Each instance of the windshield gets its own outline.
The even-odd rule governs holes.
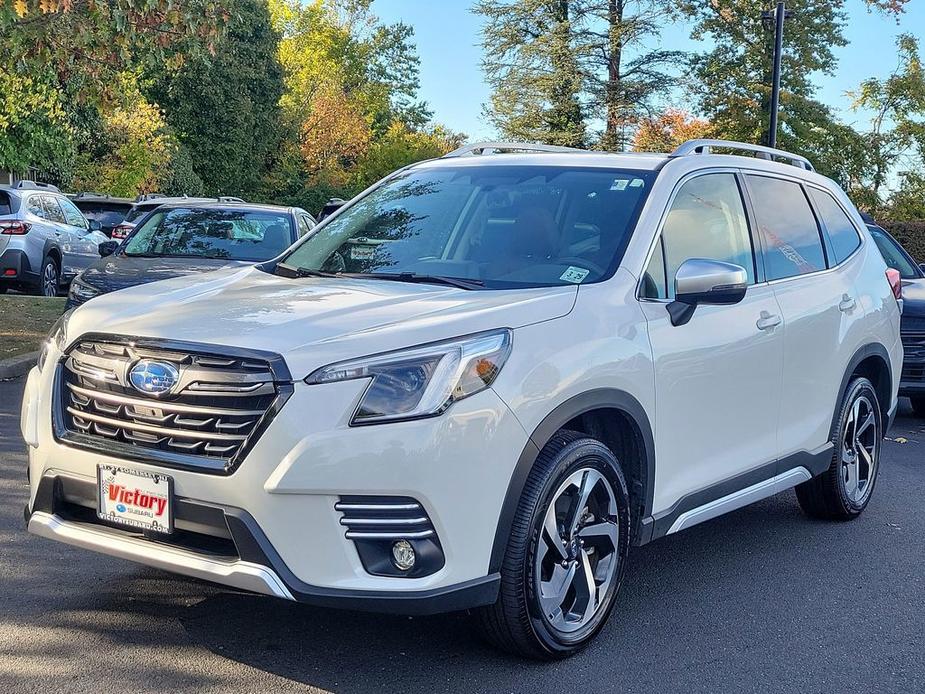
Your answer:
[[[907,256],[905,252],[896,241],[878,228],[874,227],[869,227],[876,244],[880,251],[887,266],[898,271],[902,279],[920,279],[921,274],[916,266]]]
[[[247,261],[264,261],[279,255],[291,242],[290,224],[286,213],[232,209],[169,208],[157,210],[139,227],[126,243],[124,253],[129,256],[200,257]]]
[[[285,266],[329,273],[341,273],[437,276],[475,280],[488,288],[561,285],[596,281],[609,275],[618,262],[655,173],[651,172],[586,168],[493,165],[480,167],[467,166],[411,171],[385,183],[328,222],[284,259]]]

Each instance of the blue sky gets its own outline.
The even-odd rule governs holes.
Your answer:
[[[470,12],[471,0],[375,0],[373,10],[386,22],[402,21],[413,26],[421,62],[421,96],[430,103],[436,120],[455,130],[467,133],[471,140],[490,139],[496,135],[480,113],[489,96],[480,66],[480,18]],[[849,15],[845,34],[850,44],[836,51],[839,62],[835,75],[816,75],[820,99],[838,112],[842,119],[862,129],[866,125],[863,116],[850,111],[850,100],[844,93],[856,87],[861,80],[871,76],[886,76],[896,66],[895,37],[903,31],[925,38],[925,0],[912,0],[898,26],[894,20],[877,13],[869,13],[861,0],[846,0]],[[696,50],[704,45],[690,40],[688,25],[678,24],[667,28],[662,37],[664,45],[683,50]],[[686,107],[682,102],[673,106]]]

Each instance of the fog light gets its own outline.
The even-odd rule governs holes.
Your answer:
[[[402,539],[395,542],[392,547],[392,555],[393,563],[398,570],[406,571],[414,567],[415,561],[415,552],[413,546],[406,540]]]

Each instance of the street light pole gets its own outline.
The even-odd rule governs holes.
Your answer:
[[[778,124],[780,89],[781,67],[781,61],[783,45],[783,37],[784,21],[786,17],[785,0],[778,0],[773,17],[775,21],[775,39],[773,61],[772,88],[770,110],[770,120],[768,142],[769,147],[776,147]]]

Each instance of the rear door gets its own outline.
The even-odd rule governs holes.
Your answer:
[[[77,207],[69,199],[62,197],[56,197],[55,199],[63,212],[70,236],[70,250],[72,266],[78,273],[92,264],[99,259],[98,245],[108,239],[103,233],[90,230],[86,219]]]
[[[656,509],[668,509],[679,503],[694,507],[773,476],[777,454],[777,429],[782,363],[782,321],[773,290],[763,280],[763,271],[758,262],[737,174],[731,170],[697,175],[680,185],[669,208],[641,284],[641,306],[646,316],[655,369],[656,415]],[[723,306],[700,305],[686,325],[672,326],[666,306],[674,297],[673,279],[679,266],[689,258],[704,258],[734,263],[746,268],[750,282],[745,297],[739,304]]]
[[[862,262],[856,251],[861,241],[850,220],[829,194],[792,179],[765,174],[749,173],[745,178],[762,242],[767,278],[780,306],[785,324],[783,332],[783,373],[778,430],[782,457],[781,472],[800,464],[827,464],[826,448],[845,370],[858,344],[865,314],[853,282],[856,263]],[[825,207],[814,207],[810,196],[825,195],[831,202],[817,198]],[[834,229],[830,238],[822,221],[824,214]],[[805,453],[818,454],[815,463],[805,457]]]
[[[45,211],[45,219],[53,228],[53,232],[62,256],[61,279],[66,281],[73,277],[80,269],[75,251],[75,245],[78,239],[71,225],[67,223],[64,213],[55,196],[43,193],[38,196]]]

